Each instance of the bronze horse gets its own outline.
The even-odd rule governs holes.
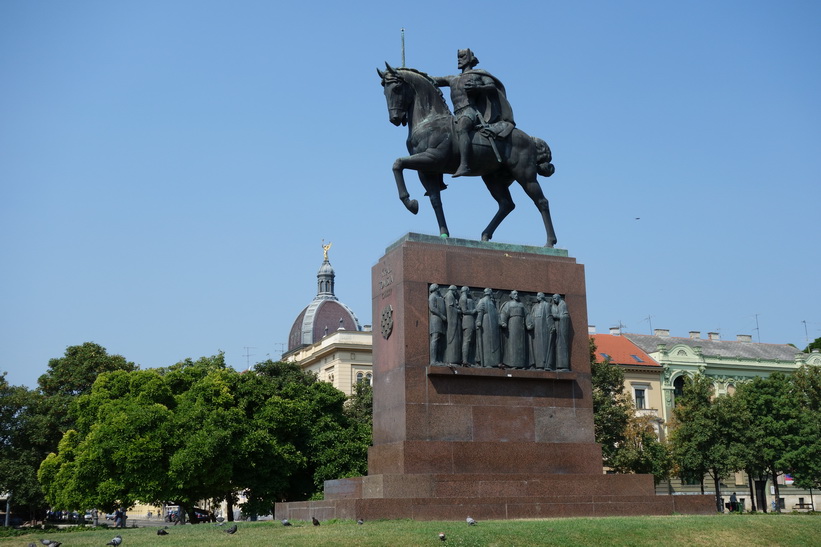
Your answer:
[[[440,90],[426,73],[410,68],[393,68],[386,63],[386,72],[377,71],[382,80],[391,123],[410,126],[407,145],[410,155],[398,158],[392,165],[400,199],[412,214],[418,213],[418,201],[410,199],[403,176],[403,169],[415,169],[434,209],[442,237],[449,237],[449,232],[445,220],[440,193],[446,186],[443,181],[443,173],[453,174],[459,166],[459,153],[454,130],[454,118]],[[547,236],[546,247],[553,247],[557,241],[552,223],[548,203],[537,180],[537,174],[548,177],[554,173],[550,149],[542,139],[531,137],[516,127],[507,138],[495,140],[499,156],[494,151],[488,139],[477,132],[472,137],[471,168],[473,175],[481,176],[491,194],[498,204],[498,210],[481,235],[482,241],[489,241],[502,220],[515,208],[509,189],[514,180],[518,181],[541,213]]]

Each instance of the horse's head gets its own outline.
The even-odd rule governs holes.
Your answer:
[[[389,112],[389,118],[391,123],[397,126],[408,124],[408,109],[412,102],[412,90],[399,72],[386,63],[386,69],[385,73],[377,69],[377,72],[381,78]]]

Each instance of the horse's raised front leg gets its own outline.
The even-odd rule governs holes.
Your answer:
[[[526,183],[520,181],[520,183],[528,195],[540,211],[546,231],[547,239],[545,247],[553,248],[557,242],[557,240],[551,218],[549,207],[549,203],[542,190],[539,184],[535,179]]]
[[[441,196],[441,190],[444,186],[443,179],[443,175],[439,173],[427,173],[419,172],[419,177],[430,199],[439,227],[440,237],[449,237],[449,231],[446,223]]]
[[[504,179],[490,175],[485,175],[483,179],[492,196],[498,202],[498,210],[488,225],[481,234],[482,241],[490,241],[496,229],[500,224],[515,208],[509,189],[509,184],[513,181]]]
[[[434,170],[436,166],[441,164],[443,160],[442,155],[447,148],[445,143],[440,148],[427,148],[422,152],[407,156],[398,158],[394,163],[393,170],[399,194],[400,199],[409,211],[415,214],[418,212],[418,204],[416,200],[411,200],[404,180],[403,169],[411,169],[420,172],[430,172]],[[440,176],[440,190],[445,188]],[[426,187],[426,191],[430,193],[430,189]]]
[[[416,214],[418,213],[418,204],[417,200],[411,200],[403,177],[404,161],[409,158],[398,158],[393,165],[393,171],[400,199],[405,206],[411,213]]]

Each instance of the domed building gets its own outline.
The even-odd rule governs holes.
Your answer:
[[[320,380],[329,382],[349,396],[356,382],[365,381],[372,384],[372,342],[370,326],[362,327],[353,311],[335,296],[335,272],[328,259],[329,244],[324,246],[324,259],[317,274],[317,294],[295,319],[289,334],[287,351],[282,357],[283,361],[298,363],[302,368],[315,373]]]

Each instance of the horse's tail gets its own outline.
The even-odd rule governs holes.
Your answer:
[[[537,173],[545,177],[550,177],[555,171],[555,166],[551,163],[552,159],[552,153],[549,147],[545,141],[537,137],[531,137],[536,147],[536,153]]]

